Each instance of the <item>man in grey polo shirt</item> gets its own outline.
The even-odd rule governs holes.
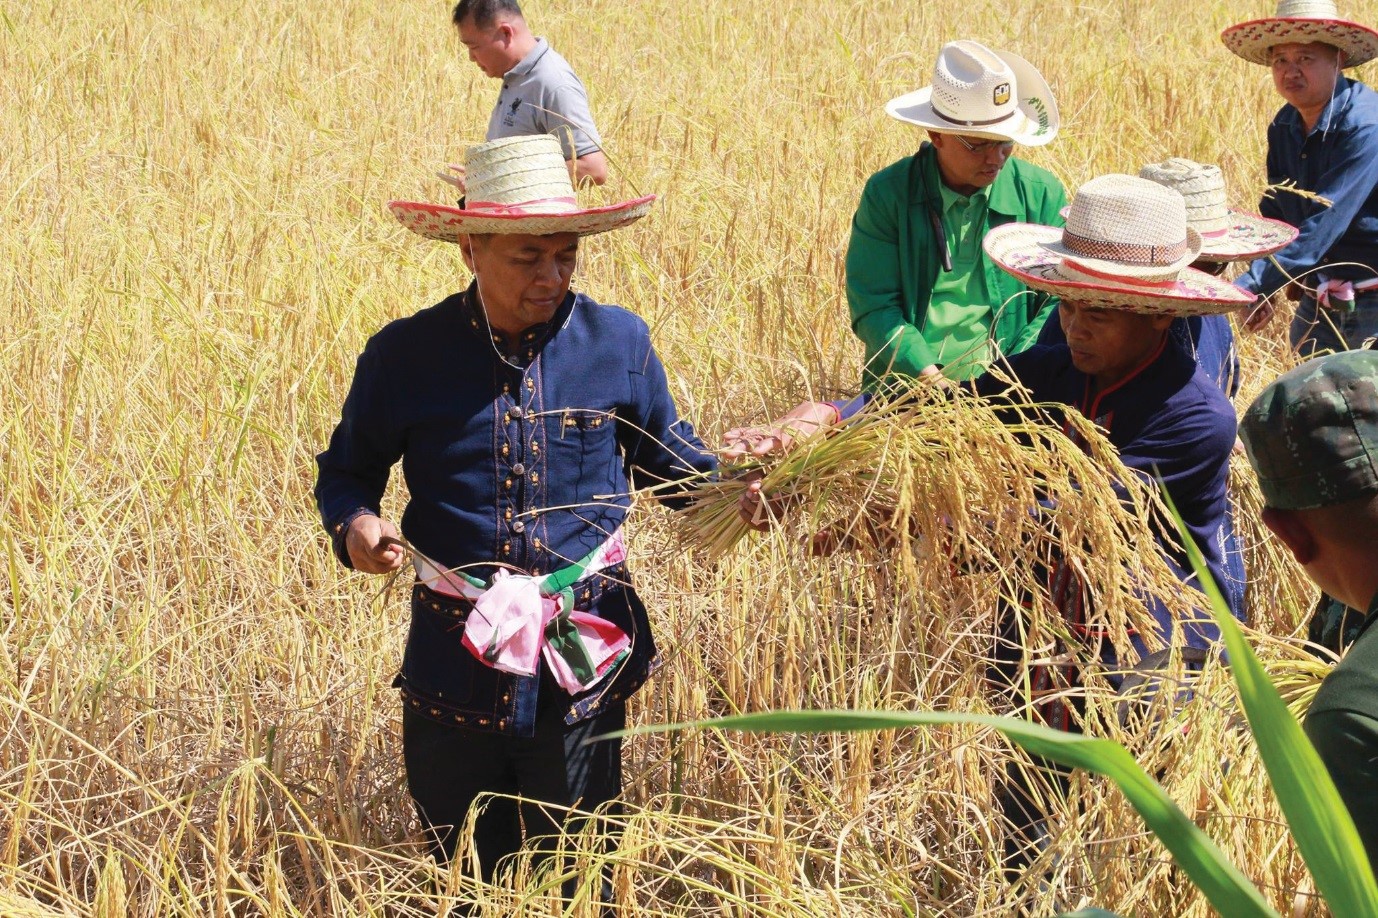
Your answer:
[[[574,181],[579,185],[586,179],[600,185],[606,181],[607,167],[600,137],[592,119],[586,89],[565,59],[529,29],[516,0],[460,0],[453,11],[453,21],[471,60],[489,77],[502,80],[503,86],[488,125],[486,140],[545,133],[559,137],[567,158],[574,161]],[[462,189],[462,170],[451,166],[458,176],[441,176]]]

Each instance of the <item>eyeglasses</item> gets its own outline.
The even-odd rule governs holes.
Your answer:
[[[991,140],[974,143],[968,142],[961,134],[954,134],[953,136],[970,152],[979,156],[984,156],[995,150],[1007,155],[1012,152],[1016,144],[1012,141],[1003,141]]]

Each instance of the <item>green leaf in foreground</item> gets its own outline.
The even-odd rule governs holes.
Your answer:
[[[1210,602],[1210,610],[1218,623],[1229,655],[1231,669],[1259,753],[1293,837],[1319,892],[1335,915],[1378,918],[1378,884],[1351,817],[1312,744],[1286,706],[1239,627],[1208,570],[1200,552],[1168,498],[1168,504],[1176,518],[1181,538],[1198,578]]]
[[[1109,777],[1120,787],[1127,799],[1216,909],[1228,916],[1276,916],[1259,892],[1225,856],[1207,835],[1191,821],[1123,747],[1111,740],[1064,732],[1015,718],[952,712],[924,712],[817,710],[756,713],[670,725],[650,725],[612,735],[673,731],[691,728],[708,728],[770,733],[851,732],[934,725],[971,724],[992,727],[1031,754]]]

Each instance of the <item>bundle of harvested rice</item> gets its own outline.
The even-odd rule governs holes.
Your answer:
[[[1160,531],[1167,514],[1154,484],[1126,468],[1101,430],[1074,412],[1066,412],[1067,433],[1049,420],[1052,406],[1029,403],[1018,394],[993,402],[958,393],[954,397],[925,388],[903,398],[873,401],[846,424],[807,439],[791,452],[731,467],[717,480],[699,485],[682,517],[688,536],[713,559],[727,555],[751,528],[737,511],[751,471],[763,472],[763,488],[788,532],[801,527],[815,541],[857,548],[879,577],[898,577],[917,597],[949,594],[952,578],[979,576],[991,584],[988,601],[1027,608],[1026,647],[1052,647],[1057,641],[1082,643],[1052,611],[1045,586],[1051,561],[1060,557],[1080,577],[1093,614],[1087,629],[1112,641],[1124,660],[1131,629],[1146,636],[1150,648],[1164,643],[1144,604],[1144,595],[1160,596],[1177,616],[1199,616],[1200,596],[1179,581],[1155,548],[1155,524]]]

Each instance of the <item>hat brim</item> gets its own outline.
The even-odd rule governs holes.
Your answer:
[[[1227,212],[1229,224],[1221,230],[1209,233],[1201,233],[1202,243],[1201,249],[1195,260],[1217,263],[1251,260],[1277,252],[1295,240],[1299,233],[1298,229],[1286,223],[1251,213],[1230,208]],[[1059,211],[1065,222],[1071,209],[1069,204]]]
[[[1298,229],[1286,223],[1246,212],[1229,209],[1229,226],[1219,232],[1202,234],[1203,244],[1199,259],[1218,263],[1251,260],[1269,255],[1282,249],[1295,240],[1299,233]]]
[[[583,237],[624,227],[644,217],[650,210],[655,194],[636,199],[607,206],[557,213],[496,214],[422,202],[394,201],[388,203],[387,208],[402,225],[413,232],[430,239],[455,243],[463,236],[474,234],[512,234],[549,235],[573,233]]]
[[[1054,139],[1058,131],[1060,120],[1055,100],[1048,84],[1034,67],[1020,56],[1008,52],[994,51],[1011,68],[1020,97],[1015,110],[1010,116],[994,124],[976,126],[956,123],[937,114],[932,107],[932,86],[926,87],[891,99],[886,106],[886,112],[895,119],[940,133],[950,133],[1010,141],[1027,146],[1043,145]]]
[[[1269,66],[1269,50],[1277,44],[1320,42],[1337,47],[1345,52],[1344,68],[1360,65],[1378,57],[1378,31],[1348,20],[1303,18],[1266,18],[1241,23],[1225,29],[1221,34],[1221,39],[1228,49],[1240,57],[1255,64]]]
[[[1204,272],[1188,267],[1183,267],[1175,280],[1163,282],[1107,279],[1101,282],[1068,279],[1059,273],[1063,260],[1060,229],[1027,223],[1009,223],[994,228],[985,235],[983,247],[988,256],[1003,270],[1033,289],[1097,306],[1150,315],[1187,316],[1226,313],[1248,306],[1254,301],[1254,296]],[[1093,260],[1077,259],[1083,263],[1094,265]]]

